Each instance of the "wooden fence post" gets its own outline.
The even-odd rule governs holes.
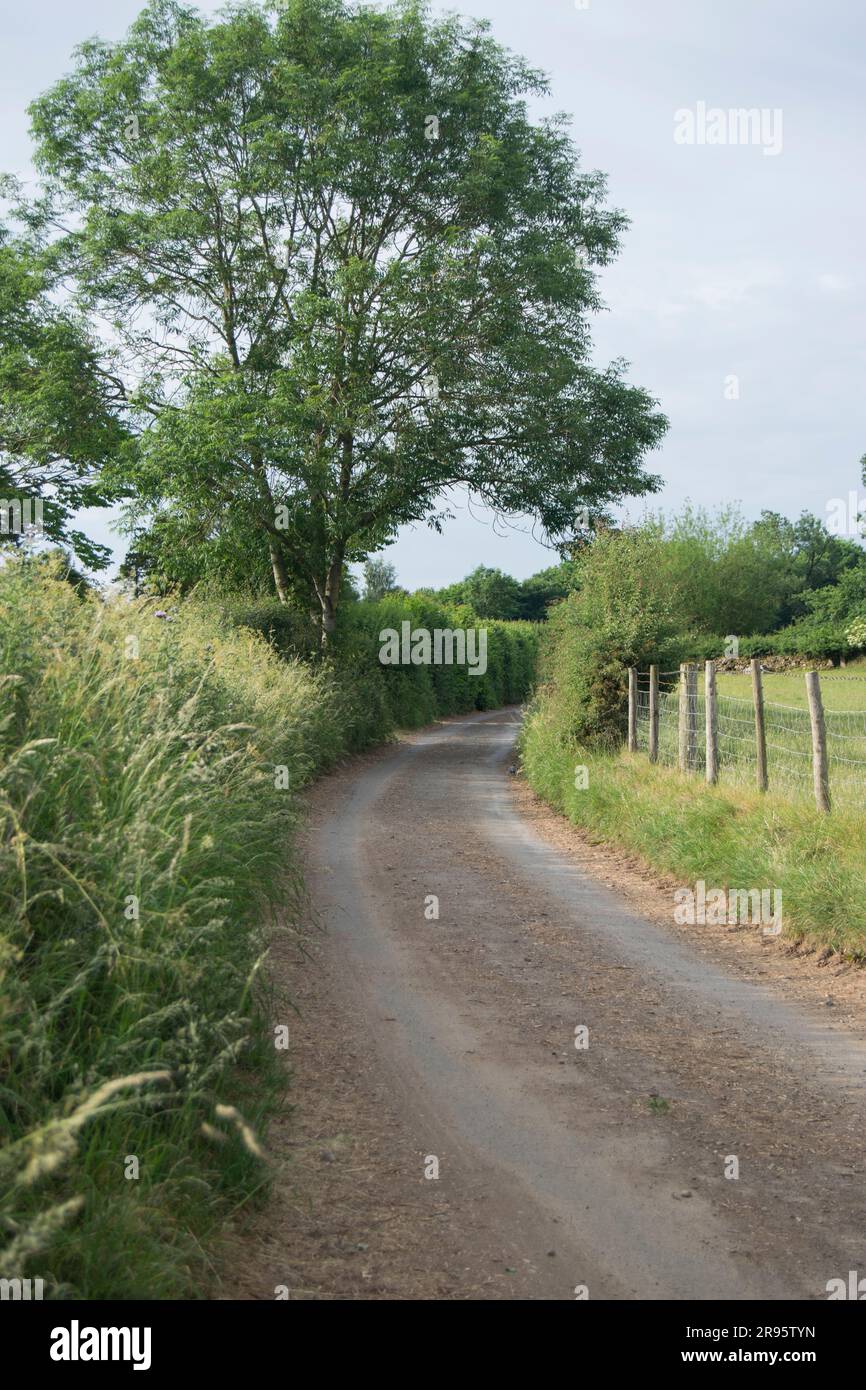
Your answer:
[[[628,750],[631,754],[637,751],[637,679],[638,673],[636,668],[630,667],[628,671]]]
[[[767,751],[761,666],[759,659],[751,659],[751,668],[754,708],[756,743],[757,786],[760,791],[766,792],[768,787]]]
[[[715,785],[718,780],[718,731],[716,688],[716,671],[714,662],[709,660],[705,662],[705,716],[706,758],[706,780],[709,785]]]
[[[649,761],[655,764],[658,760],[659,710],[659,665],[650,665],[649,707]]]
[[[696,764],[697,740],[697,668],[691,663],[682,663],[680,667],[679,711],[678,729],[679,739],[679,755],[678,760],[680,772],[688,772],[693,771]]]
[[[810,714],[812,741],[814,786],[817,809],[823,813],[829,813],[831,806],[825,720],[820,685],[820,678],[816,671],[806,672],[806,685]]]
[[[689,662],[687,678],[688,700],[688,771],[694,771],[697,765],[697,728],[698,668],[696,664]]]
[[[678,729],[678,765],[680,772],[686,772],[688,764],[687,703],[687,664],[681,662],[679,680]]]

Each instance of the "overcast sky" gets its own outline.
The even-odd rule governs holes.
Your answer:
[[[648,463],[666,482],[655,504],[674,510],[687,498],[708,506],[738,500],[750,517],[767,507],[795,518],[805,508],[826,519],[830,501],[862,489],[857,460],[866,452],[864,409],[866,192],[863,179],[866,6],[854,0],[588,0],[469,0],[446,8],[491,20],[496,38],[550,74],[552,95],[546,109],[567,111],[584,166],[607,173],[610,203],[625,209],[632,221],[618,263],[601,273],[607,311],[593,323],[597,364],[622,356],[631,363],[629,378],[657,395],[671,422],[670,434]],[[73,46],[89,35],[118,40],[141,7],[137,0],[0,0],[0,169],[32,177],[26,103],[68,70]],[[526,533],[496,534],[479,508],[461,511],[441,537],[421,526],[405,531],[388,553],[406,587],[451,583],[480,563],[498,566],[521,578],[556,560]],[[727,114],[745,107],[764,112],[764,125],[747,144]],[[91,533],[122,549],[103,517],[87,516]],[[221,6],[204,0],[198,8],[212,13]]]

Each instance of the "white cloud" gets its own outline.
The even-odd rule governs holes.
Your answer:
[[[818,284],[819,288],[830,293],[839,293],[849,288],[850,282],[841,276],[830,273],[825,273],[818,277]]]

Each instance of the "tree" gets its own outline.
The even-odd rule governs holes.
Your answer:
[[[762,552],[783,576],[782,590],[773,626],[784,626],[805,613],[808,606],[808,596],[812,591],[836,584],[845,571],[859,564],[863,552],[861,546],[853,541],[833,535],[821,519],[804,510],[795,523],[777,513],[764,510],[751,530],[751,535],[759,542]]]
[[[517,619],[520,615],[520,585],[515,579],[496,568],[482,566],[477,567],[461,584],[462,601],[469,604],[478,617],[493,619]]]
[[[81,507],[105,505],[109,498],[99,476],[102,466],[128,442],[128,435],[118,416],[119,396],[103,363],[101,349],[83,323],[69,309],[60,307],[53,296],[58,277],[50,249],[28,236],[13,238],[8,229],[0,226],[0,500],[0,544],[20,544],[27,519],[47,539],[73,548],[80,560],[93,569],[106,565],[110,550],[91,541],[71,524],[74,511]]]
[[[265,537],[238,524],[238,518],[230,518],[216,531],[195,524],[191,516],[170,508],[159,512],[149,525],[132,528],[130,549],[120,568],[120,576],[131,578],[154,594],[187,593],[199,585],[264,597],[273,595],[273,583]],[[137,508],[134,503],[129,509],[130,518],[136,516]]]
[[[591,544],[583,547],[576,562],[577,586],[550,614],[550,637],[542,644],[541,683],[569,694],[567,700],[553,702],[563,738],[618,743],[624,731],[626,706],[626,671],[629,666],[645,667],[654,662],[670,671],[681,658],[683,624],[676,591],[672,588],[663,562],[668,545],[659,526],[650,524],[618,530],[600,530]]]
[[[373,557],[366,562],[364,569],[364,597],[369,600],[377,600],[397,587],[397,577],[396,570],[393,564],[384,560]]]
[[[667,426],[648,394],[624,383],[624,363],[593,369],[585,315],[600,306],[591,269],[612,259],[626,218],[603,207],[603,176],[581,171],[562,117],[532,124],[524,103],[547,90],[543,78],[492,40],[485,24],[431,16],[413,0],[382,10],[330,0],[287,0],[279,6],[244,4],[211,23],[172,0],[153,0],[117,46],[90,40],[78,49],[77,68],[31,107],[39,159],[52,198],[81,219],[66,243],[94,306],[111,316],[137,374],[143,436],[134,474],[142,511],[170,509],[200,537],[236,525],[263,538],[280,599],[303,585],[318,604],[323,640],[333,631],[345,566],[381,548],[402,524],[422,520],[439,529],[448,515],[448,490],[461,486],[503,515],[533,514],[551,535],[571,535],[578,512],[658,486],[641,462]]]
[[[680,513],[669,520],[653,517],[649,523],[665,540],[660,559],[685,627],[719,637],[771,631],[776,625],[792,584],[791,555],[782,535],[771,527],[749,526],[737,506],[724,506],[712,513],[687,503]]]
[[[519,616],[527,620],[542,621],[546,619],[552,606],[561,601],[577,587],[578,562],[574,560],[564,560],[557,565],[552,566],[524,580],[520,586],[519,603]]]

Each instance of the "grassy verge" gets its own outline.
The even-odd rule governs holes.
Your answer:
[[[542,693],[528,716],[522,735],[522,763],[531,786],[546,801],[600,841],[619,845],[642,856],[652,867],[677,877],[686,888],[702,879],[708,887],[744,889],[782,889],[784,934],[845,953],[861,961],[866,960],[866,814],[838,809],[830,817],[821,817],[809,806],[739,788],[708,789],[699,779],[684,777],[672,769],[651,766],[641,754],[586,752],[563,732],[560,708]],[[578,764],[587,768],[588,785],[582,790],[575,785]]]
[[[211,1246],[230,1213],[265,1189],[268,1177],[255,1138],[279,1097],[284,1075],[276,1062],[273,1019],[260,969],[274,903],[291,930],[300,886],[291,851],[300,787],[339,757],[437,713],[435,677],[427,670],[385,672],[376,665],[376,647],[356,648],[352,663],[311,666],[281,654],[266,636],[238,623],[229,606],[194,599],[170,607],[170,619],[157,616],[155,603],[83,599],[41,565],[12,563],[0,572],[0,1278],[43,1278],[46,1298],[208,1298],[216,1292]],[[521,697],[506,635],[501,635],[490,693]],[[475,707],[476,689],[452,690],[447,709]],[[404,690],[416,692],[402,718]]]

